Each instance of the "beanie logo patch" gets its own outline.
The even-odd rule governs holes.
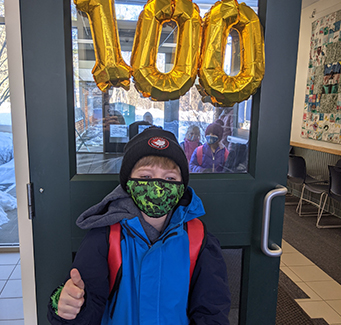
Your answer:
[[[154,137],[149,139],[148,144],[149,146],[155,149],[161,150],[165,149],[169,147],[169,141],[167,139],[160,137]]]

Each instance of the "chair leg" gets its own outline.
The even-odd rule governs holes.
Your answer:
[[[325,208],[325,205],[328,198],[328,194],[324,192],[322,192],[320,196],[319,204],[318,209],[318,216],[320,215],[322,216],[324,208]],[[326,197],[324,201],[323,205],[322,207],[322,202],[324,194]]]
[[[312,203],[311,200],[311,192],[310,194],[308,190],[308,198],[306,199],[304,199],[305,184],[304,185],[303,183],[302,188],[300,199],[296,209],[296,213],[301,217],[315,216],[315,213],[308,213],[310,212],[304,213],[302,211],[303,201],[308,201],[306,202]],[[317,206],[316,203],[315,205]]]
[[[320,221],[326,204],[328,198],[328,194],[323,192],[320,197],[320,201],[318,213],[316,225],[317,228],[321,228],[321,226],[319,224]],[[322,207],[321,209],[322,198],[323,200],[323,195],[325,195],[325,199]]]
[[[316,213],[306,212],[302,212],[303,202],[304,201],[308,202],[309,203],[318,208],[317,216],[318,218],[322,216],[323,212],[326,203],[325,201],[321,213],[321,209],[323,197],[325,194],[328,197],[328,194],[324,192],[321,193],[320,197],[319,204],[316,204],[316,203],[312,201],[312,194],[309,190],[306,198],[304,198],[305,184],[303,184],[300,198],[299,202],[297,206],[296,211],[300,217],[316,216]],[[327,199],[327,198],[325,199],[326,201]]]
[[[319,224],[320,221],[322,217],[323,212],[328,196],[327,192],[326,194],[325,192],[326,197],[324,201],[323,207],[319,213],[316,225],[316,227],[320,229],[327,228],[341,228],[341,224],[337,225],[323,225],[323,226]],[[321,200],[320,201],[321,203]],[[335,210],[335,207],[334,208]]]
[[[301,212],[303,202],[303,198],[305,186],[305,183],[304,185],[303,183],[302,188],[300,199],[296,209],[296,211],[300,217],[302,215]]]
[[[335,207],[334,200],[331,200],[333,207],[333,213],[331,213],[335,215],[336,214],[335,209]]]

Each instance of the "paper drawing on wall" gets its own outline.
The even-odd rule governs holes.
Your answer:
[[[341,143],[341,87],[340,83],[341,63],[341,35],[340,31],[341,23],[341,10],[315,20],[312,24],[312,31],[310,47],[310,53],[308,73],[301,136],[305,138],[336,143]]]

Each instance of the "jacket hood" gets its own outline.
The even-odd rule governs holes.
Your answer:
[[[192,188],[188,186],[187,190],[181,199],[176,209],[174,210],[172,218],[170,222],[172,224],[177,224],[183,222],[187,222],[195,218],[202,217],[205,213],[205,211],[201,200],[196,194]]]
[[[76,222],[77,226],[83,229],[96,228],[111,225],[119,222],[125,218],[130,219],[141,215],[140,211],[133,201],[129,194],[119,185],[100,202],[82,213],[78,218]]]
[[[83,229],[97,228],[111,225],[119,222],[124,219],[131,219],[137,216],[141,217],[141,213],[128,193],[119,185],[100,202],[97,204],[91,207],[79,216],[76,222],[77,226]],[[184,195],[180,201],[172,216],[171,223],[178,223],[182,221],[186,222],[197,217],[204,215],[205,213],[203,205],[199,197],[195,193],[192,188],[188,187]]]

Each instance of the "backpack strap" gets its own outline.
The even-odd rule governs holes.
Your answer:
[[[200,253],[203,248],[206,241],[206,230],[203,223],[198,219],[193,219],[187,222],[187,229],[189,241],[190,265],[190,278],[191,280],[192,276],[197,260],[198,257]]]
[[[224,157],[224,162],[226,162],[229,154],[229,152],[227,148],[225,148]]]
[[[117,223],[110,226],[109,243],[108,259],[109,271],[109,285],[110,291],[111,293],[114,286],[117,275],[122,264],[121,245],[121,227],[120,223]]]
[[[197,153],[196,151],[197,157],[197,161],[200,166],[202,165],[203,148],[203,145],[197,147]]]

